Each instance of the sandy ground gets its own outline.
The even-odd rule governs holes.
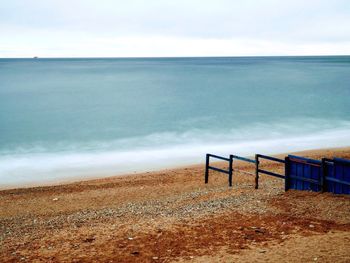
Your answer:
[[[229,189],[226,175],[215,172],[210,173],[209,184],[204,185],[204,165],[141,174],[115,177],[56,186],[17,189],[0,191],[0,262],[197,262],[350,262],[350,196],[294,191],[284,192],[283,180],[267,176],[261,176],[260,189],[254,190],[254,177],[244,174],[234,174],[233,187]],[[350,148],[343,148],[303,152],[298,155],[315,158],[336,156],[350,159]],[[237,168],[253,172],[253,165],[238,162],[233,165]],[[264,168],[275,171],[283,171],[282,167],[277,164],[266,162]],[[217,167],[225,167],[226,163],[217,163]]]

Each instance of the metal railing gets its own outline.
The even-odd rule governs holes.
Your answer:
[[[243,157],[236,155],[229,155],[229,158],[207,153],[206,156],[205,182],[207,184],[209,180],[209,170],[212,170],[223,173],[228,174],[228,178],[229,186],[232,187],[232,179],[234,171],[246,174],[255,176],[255,189],[258,189],[259,185],[259,173],[261,173],[280,178],[284,179],[286,176],[279,174],[259,168],[260,160],[258,159],[265,159],[281,163],[285,163],[285,160],[279,159],[274,157],[258,154],[255,155],[255,159],[251,159]],[[234,159],[250,163],[255,164],[255,173],[248,172],[237,168],[233,168],[233,161]],[[226,170],[216,167],[210,165],[210,158],[213,158],[229,162],[228,163],[228,169]]]
[[[235,155],[229,155],[229,158],[224,157],[212,154],[206,154],[206,160],[205,179],[205,183],[207,184],[209,180],[209,170],[212,170],[223,173],[228,174],[228,178],[229,186],[232,187],[232,183],[233,171],[235,171],[247,174],[254,175],[254,174],[249,172],[238,169],[234,169],[233,166],[233,161],[234,159],[242,161],[251,163],[255,163],[257,161],[248,158]],[[210,165],[210,158],[213,158],[225,161],[229,162],[228,163],[228,170],[226,170],[216,167]]]
[[[231,188],[232,184],[232,161],[233,163],[232,155],[230,155],[230,158],[227,158],[220,156],[212,154],[206,154],[206,160],[205,179],[205,183],[207,184],[209,180],[209,170],[213,170],[218,172],[222,172],[223,173],[228,174],[229,179],[229,185]],[[210,157],[222,160],[229,162],[229,166],[228,170],[226,170],[219,168],[211,166],[210,165]]]
[[[324,158],[320,161],[302,157],[290,155],[282,159],[270,156],[259,154],[255,154],[255,159],[251,159],[231,154],[228,158],[208,153],[206,156],[205,183],[207,184],[209,180],[209,170],[211,170],[227,174],[230,188],[232,185],[233,172],[237,172],[250,175],[255,175],[255,189],[259,189],[259,174],[264,174],[285,180],[285,190],[291,189],[304,190],[304,188],[310,188],[309,184],[316,185],[315,187],[311,187],[311,190],[316,191],[328,191],[336,193],[340,193],[350,194],[350,160],[337,158],[331,159]],[[275,172],[260,168],[261,163],[261,159],[284,164],[284,174],[280,174]],[[250,163],[255,165],[255,173],[243,170],[237,168],[233,168],[233,159]],[[210,165],[210,157],[228,162],[228,166],[227,170]],[[304,174],[304,172],[295,172],[295,166],[303,167],[301,171],[304,171],[304,166],[311,167],[319,173],[318,178],[312,178],[316,175],[311,175],[308,173]],[[296,180],[302,182],[302,187],[295,185]],[[331,172],[327,170],[332,169]],[[304,181],[306,186],[304,187]]]

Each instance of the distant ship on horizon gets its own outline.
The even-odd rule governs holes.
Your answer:
[[[37,59],[38,59],[38,56],[35,56],[32,58]]]

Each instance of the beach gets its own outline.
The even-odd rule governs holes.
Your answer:
[[[0,11],[1,38],[0,45],[0,262],[127,262],[197,262],[279,262],[331,262],[350,263],[350,30],[349,1],[173,1],[31,1],[2,1]]]
[[[204,164],[172,169],[91,180],[59,185],[2,190],[0,194],[0,262],[267,262],[350,262],[350,196],[302,191],[284,191],[284,183],[282,179],[261,175],[259,189],[254,189],[254,176],[238,173],[233,174],[233,188],[228,187],[227,176],[210,170],[209,183],[204,185]],[[350,147],[343,148],[315,150],[296,153],[297,155],[316,159],[338,157],[350,159]],[[254,172],[254,165],[234,161],[234,166],[245,171]],[[284,168],[277,164],[264,162],[261,166],[280,173]],[[225,167],[225,163],[217,162],[216,167]]]

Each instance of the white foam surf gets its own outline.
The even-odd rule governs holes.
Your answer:
[[[75,178],[83,179],[154,170],[204,162],[206,153],[213,153],[226,156],[230,154],[236,154],[246,156],[250,156],[256,153],[271,154],[321,148],[350,146],[350,122],[338,122],[336,127],[320,122],[315,122],[307,127],[300,128],[295,123],[283,124],[275,126],[258,124],[248,129],[231,130],[226,132],[193,130],[185,133],[171,133],[154,134],[138,138],[132,138],[109,142],[94,142],[84,145],[78,145],[72,146],[65,151],[48,149],[40,147],[12,152],[3,152],[0,156],[0,187],[19,186],[30,184],[39,184],[63,181]]]

